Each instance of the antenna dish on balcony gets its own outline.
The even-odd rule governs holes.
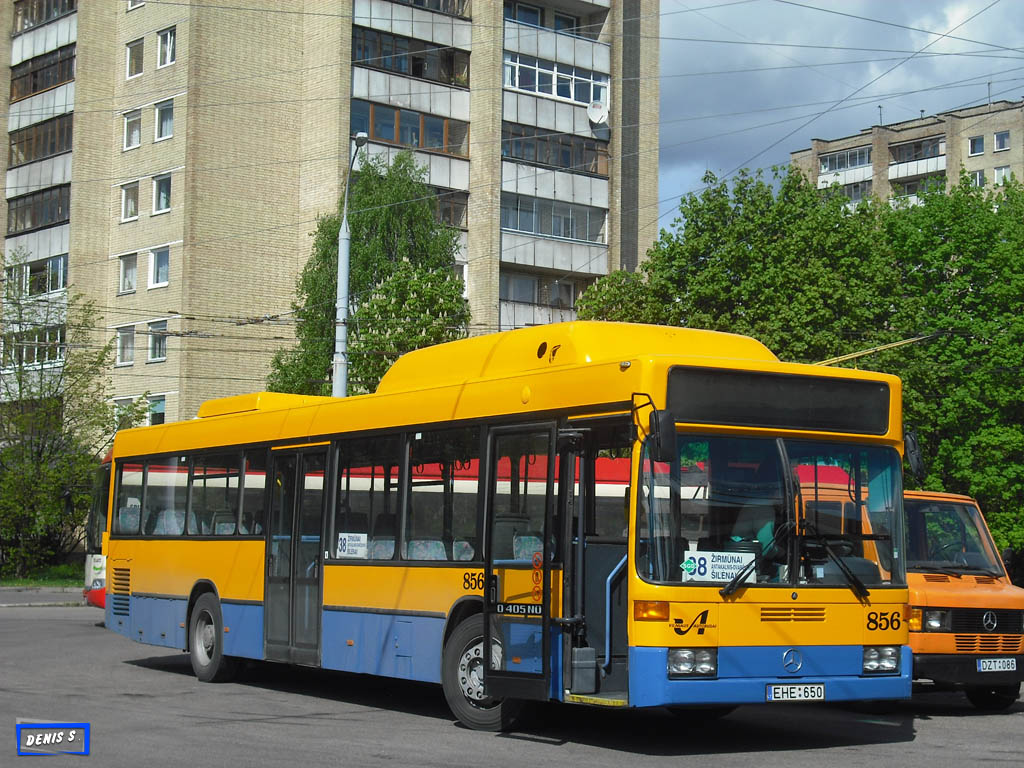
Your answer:
[[[607,123],[609,113],[608,108],[602,101],[592,101],[587,108],[587,115],[589,120],[592,124],[599,125]]]

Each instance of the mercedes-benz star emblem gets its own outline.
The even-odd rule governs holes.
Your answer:
[[[983,626],[986,631],[991,632],[995,630],[998,622],[995,612],[989,610],[984,613],[982,620]]]
[[[802,668],[803,661],[801,653],[796,649],[791,648],[785,651],[782,658],[782,663],[785,670],[793,675]]]

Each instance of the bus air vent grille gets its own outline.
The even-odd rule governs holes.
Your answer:
[[[826,614],[825,607],[818,607],[762,606],[760,616],[762,622],[825,622]]]
[[[923,579],[927,582],[936,583],[948,583],[950,580],[949,576],[940,574],[925,574]]]
[[[957,634],[955,638],[956,652],[981,653],[1001,653],[1020,654],[1024,648],[1024,638],[1020,635],[989,635]]]
[[[112,595],[111,608],[113,614],[119,616],[128,616],[130,612],[130,569],[124,568],[112,568],[111,591]]]

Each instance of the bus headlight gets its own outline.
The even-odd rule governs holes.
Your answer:
[[[693,676],[708,677],[717,675],[717,649],[701,648],[669,648],[668,653],[667,671],[670,678],[693,677]]]
[[[900,661],[900,648],[896,646],[865,646],[863,652],[863,673],[893,673],[899,671]]]
[[[949,611],[945,610],[925,610],[924,615],[923,626],[925,631],[939,632],[942,631],[950,631],[950,622],[951,616]]]

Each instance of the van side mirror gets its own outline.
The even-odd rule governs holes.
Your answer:
[[[905,454],[911,473],[919,483],[923,483],[926,475],[922,454],[920,449],[916,432],[912,430],[906,430],[904,436]]]
[[[652,459],[655,461],[673,463],[678,461],[677,439],[673,414],[668,410],[660,411],[655,409],[650,413],[649,431]]]
[[[1011,547],[1007,547],[1002,550],[1001,555],[1002,560],[1008,571],[1010,571],[1013,560],[1013,551]]]

